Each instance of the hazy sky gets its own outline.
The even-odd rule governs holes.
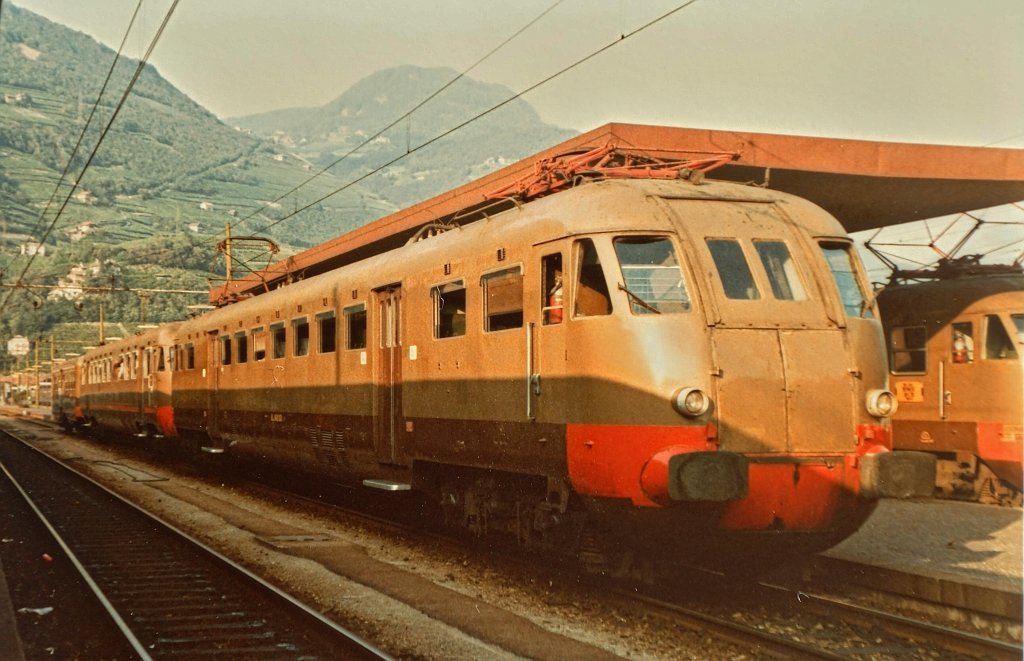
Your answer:
[[[1024,2],[1013,0],[699,0],[526,96],[548,122],[585,131],[609,121],[619,121],[813,135],[973,145],[1024,146]],[[403,64],[465,68],[553,5],[544,18],[481,65],[471,76],[519,91],[680,5],[685,0],[459,0],[343,2],[339,0],[182,0],[150,61],[175,85],[222,118],[286,107],[322,105],[377,69]],[[121,39],[137,0],[13,0],[15,4],[82,31],[115,48]],[[171,2],[167,0],[145,0],[142,17],[129,40],[128,56],[141,57]]]
[[[462,71],[550,8],[550,12],[471,72],[472,77],[521,91],[614,41],[616,45],[526,96],[546,122],[583,131],[614,121],[806,135],[979,146],[1024,147],[1024,0],[698,0],[625,41],[618,38],[687,3],[683,0],[431,0],[424,2],[389,0],[181,0],[151,60],[165,78],[222,119],[286,107],[322,105],[374,71],[397,65],[445,66]],[[13,0],[14,4],[85,32],[116,49],[138,0]],[[172,0],[146,0],[125,52],[133,58],[142,56]],[[998,229],[986,245],[999,245],[1024,235],[1023,229]],[[1024,211],[1002,207],[986,217],[1024,221]],[[916,224],[893,231],[921,240],[927,232]],[[1003,253],[1013,259],[1021,250],[1020,243]]]

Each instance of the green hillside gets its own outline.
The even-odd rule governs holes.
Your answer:
[[[24,280],[31,284],[55,285],[77,265],[91,265],[84,285],[186,289],[205,289],[208,274],[222,275],[215,248],[229,222],[237,228],[235,234],[262,234],[277,241],[284,255],[319,243],[393,211],[395,207],[369,191],[353,186],[312,209],[260,232],[292,211],[345,185],[346,181],[325,173],[278,205],[270,202],[313,175],[315,167],[272,143],[227,126],[164,80],[152,66],[146,67],[67,206],[54,224],[54,219],[139,63],[124,58],[118,65],[69,171],[69,176],[47,213],[43,213],[91,110],[116,53],[95,40],[6,3],[0,39],[0,279],[8,284],[19,276],[28,262],[24,245],[44,242],[45,256],[37,256]],[[51,290],[20,290],[12,292],[11,303],[0,318],[0,337],[43,332],[54,324],[94,316],[101,299],[110,318],[135,322],[142,311],[136,294],[87,295],[78,301],[48,299]],[[144,302],[149,322],[180,318],[186,313],[184,305],[203,301],[203,296],[159,295]],[[0,301],[12,291],[0,288]]]

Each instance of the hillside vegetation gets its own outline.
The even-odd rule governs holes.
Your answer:
[[[69,170],[69,177],[54,197],[54,188],[66,167],[116,53],[89,37],[7,4],[0,34],[0,235],[0,276],[7,284],[19,277],[28,262],[25,244],[44,243],[45,254],[34,259],[25,283],[55,285],[78,264],[91,265],[82,285],[125,288],[205,289],[208,274],[224,267],[214,250],[228,223],[240,226],[235,234],[255,234],[298,207],[343,187],[347,183],[325,173],[279,204],[270,202],[316,173],[312,165],[268,142],[229,127],[163,79],[153,67],[147,66],[56,223],[47,232],[139,63],[125,58],[118,65]],[[312,209],[262,232],[281,245],[283,255],[320,243],[394,210],[396,206],[354,185]],[[0,290],[0,300],[11,294],[11,301],[0,320],[0,337],[46,332],[54,323],[96,318],[100,297],[87,295],[79,300],[48,299],[48,290]],[[102,294],[108,318],[136,322],[143,311],[151,322],[184,317],[186,304],[205,302],[204,295],[152,296],[143,310],[136,294]]]
[[[204,294],[156,294],[139,298],[136,288],[206,290],[208,277],[223,278],[223,260],[215,250],[229,222],[234,235],[264,235],[281,246],[277,259],[320,243],[415,202],[434,196],[564,140],[575,132],[544,124],[529,104],[519,98],[439,140],[434,139],[513,96],[509,89],[465,78],[322,175],[310,178],[366,141],[456,76],[453,70],[404,66],[373,73],[323,107],[289,109],[222,121],[166,81],[154,67],[147,65],[71,197],[72,186],[139,64],[133,59],[120,60],[73,161],[68,163],[116,53],[87,36],[5,3],[0,47],[0,285],[19,278],[40,242],[46,254],[36,257],[23,281],[41,288],[0,289],[0,299],[11,298],[0,320],[0,362],[7,338],[19,334],[42,338],[64,323],[97,324],[101,307],[108,323],[134,324],[183,318],[191,305],[207,302]],[[54,189],[65,167],[70,175],[54,196]],[[396,158],[398,162],[367,178],[361,178]],[[77,287],[110,289],[100,293],[75,291]],[[277,199],[306,181],[296,193]],[[326,199],[292,216],[321,197]]]

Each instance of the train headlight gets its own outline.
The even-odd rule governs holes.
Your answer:
[[[711,405],[711,401],[707,394],[699,388],[688,387],[678,389],[673,396],[672,402],[675,409],[680,413],[689,417],[697,417],[707,412]]]
[[[893,415],[897,409],[897,401],[895,396],[892,392],[885,390],[871,390],[866,395],[866,407],[869,414],[875,417],[887,417]]]

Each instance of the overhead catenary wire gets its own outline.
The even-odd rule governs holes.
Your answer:
[[[407,119],[411,122],[411,117],[414,113],[464,77],[542,19],[561,4],[565,0],[558,0],[525,25],[492,49],[454,77],[429,95],[408,111],[372,135],[340,157],[314,174],[273,200],[266,203],[261,207],[239,221],[236,226],[244,223],[260,213],[308,184],[371,143],[387,131]],[[407,140],[409,132],[407,127]],[[407,141],[407,150],[409,146]]]
[[[262,233],[297,215],[402,160],[408,156],[458,131],[544,85],[586,62],[677,13],[695,4],[698,0],[689,0],[627,33],[617,36],[614,40],[552,74],[516,93],[512,96],[452,128],[445,131],[349,182],[256,231]]]
[[[142,5],[143,0],[139,0],[132,15],[121,42],[94,103],[78,137],[73,149],[49,199],[46,203],[35,224],[29,232],[29,237],[33,237],[43,223],[45,217],[65,180],[83,142],[89,127],[105,93],[108,85],[113,76],[117,64],[120,60],[124,48]]]
[[[83,167],[46,231],[40,239],[40,243],[45,242],[53,230],[79,185],[83,176],[88,170],[106,136],[127,100],[135,84],[141,75],[156,45],[159,41],[178,4],[179,0],[174,0],[149,45],[148,49],[140,60],[136,69],[118,103],[99,136],[97,141]],[[20,284],[34,261],[36,254],[32,254],[15,283]],[[0,306],[0,312],[5,311],[14,290],[9,290]]]

